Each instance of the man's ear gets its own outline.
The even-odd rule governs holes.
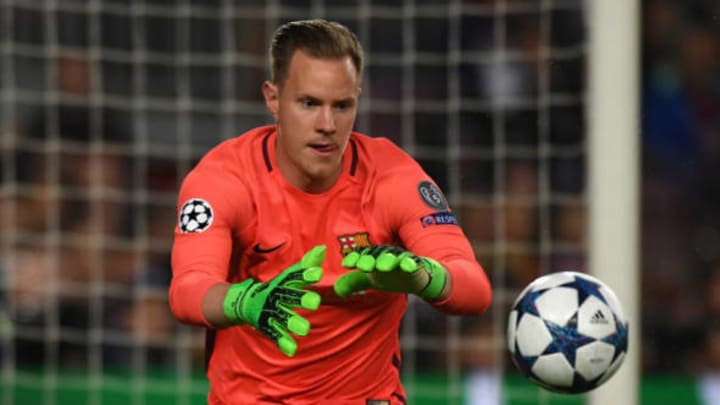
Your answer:
[[[279,104],[279,90],[277,86],[269,81],[265,81],[262,86],[262,90],[265,101],[266,106],[268,110],[272,116],[276,121],[278,120]]]

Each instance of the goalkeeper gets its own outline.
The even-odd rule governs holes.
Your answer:
[[[270,48],[271,79],[261,85],[265,103],[276,124],[253,129],[212,149],[185,178],[179,192],[178,219],[172,253],[173,277],[169,293],[171,310],[180,321],[208,328],[207,375],[210,383],[209,404],[291,403],[296,404],[398,404],[407,402],[400,378],[401,351],[397,337],[409,294],[415,294],[446,314],[480,315],[490,306],[491,286],[438,186],[409,155],[386,139],[371,137],[352,131],[357,112],[363,65],[363,51],[354,34],[342,25],[321,20],[289,22],[277,29]]]

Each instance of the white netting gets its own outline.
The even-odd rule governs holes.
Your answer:
[[[202,336],[199,330],[177,326],[167,310],[168,257],[175,217],[175,196],[180,179],[213,144],[268,121],[259,87],[266,74],[265,53],[271,33],[280,22],[320,16],[345,23],[358,34],[367,51],[367,68],[357,128],[372,135],[390,137],[413,154],[444,189],[494,283],[495,301],[490,313],[480,320],[443,316],[413,300],[402,330],[404,380],[412,403],[458,403],[464,398],[492,398],[507,370],[503,336],[508,306],[520,288],[543,271],[584,268],[584,80],[585,38],[582,4],[579,0],[376,1],[372,0],[252,1],[0,0],[0,177],[1,276],[0,283],[0,403],[195,403],[204,396]],[[528,385],[505,383],[505,399],[541,396]]]

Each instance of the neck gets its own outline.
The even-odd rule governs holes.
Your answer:
[[[331,176],[318,178],[313,177],[301,172],[296,168],[284,168],[285,165],[278,163],[278,166],[283,176],[291,185],[304,192],[312,194],[319,194],[327,191],[334,186],[340,176],[342,168],[340,166]],[[288,162],[290,166],[293,163]]]
[[[312,194],[319,194],[327,191],[335,185],[339,178],[342,172],[342,163],[333,169],[332,173],[322,173],[314,176],[295,164],[286,154],[283,148],[276,147],[275,153],[277,166],[284,178],[294,187],[304,192]]]
[[[303,191],[307,193],[314,194],[319,194],[327,191],[334,186],[338,179],[340,174],[340,167],[336,175],[335,173],[332,177],[318,180],[308,179],[305,181],[303,185],[294,185]]]

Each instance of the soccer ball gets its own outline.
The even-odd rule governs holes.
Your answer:
[[[527,378],[540,386],[555,392],[568,393],[579,393],[591,390],[601,385],[612,376],[623,362],[628,346],[628,326],[619,301],[613,291],[600,280],[585,274],[567,271],[549,274],[534,280],[519,294],[509,314],[507,341],[513,363]]]

